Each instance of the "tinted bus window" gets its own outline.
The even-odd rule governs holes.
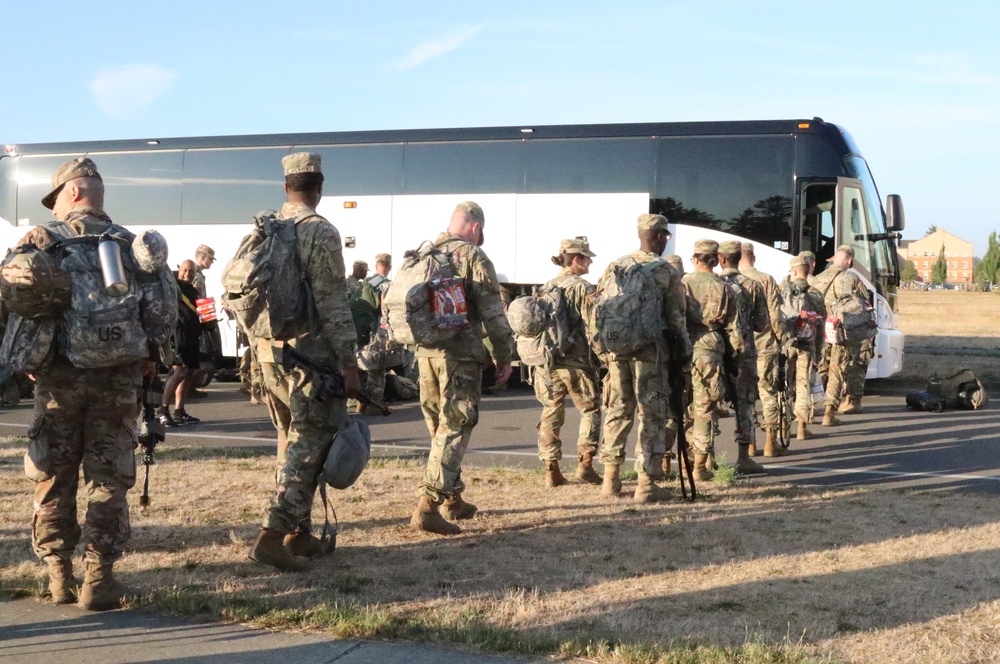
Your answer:
[[[521,193],[524,189],[524,144],[520,141],[476,141],[472,142],[413,143],[406,144],[403,171],[403,193],[412,194],[484,193]]]
[[[654,207],[674,222],[694,225],[730,233],[786,251],[791,250],[792,232],[792,206],[795,162],[794,143],[791,136],[760,137],[752,136],[732,137],[693,137],[663,138],[658,140],[657,178]]]
[[[309,146],[296,146],[293,151],[304,151],[315,152],[321,155],[324,175],[324,195],[394,195],[402,193],[403,144],[361,144],[354,145],[313,147]]]
[[[181,219],[181,191],[183,152],[179,151],[158,152],[114,153],[110,154],[93,153],[89,156],[94,160],[105,184],[107,212],[115,222],[125,225],[177,225]]]
[[[530,193],[596,193],[651,192],[653,187],[654,140],[650,138],[628,139],[601,139],[529,140],[526,145],[527,162],[525,192]]]
[[[51,191],[51,177],[62,164],[72,159],[84,156],[83,154],[67,154],[54,156],[21,156],[18,175],[17,218],[26,224],[37,225],[53,220],[52,212],[41,204],[41,199]],[[102,165],[97,162],[99,173]]]
[[[184,157],[184,171],[182,224],[250,223],[254,214],[263,209],[279,209],[286,198],[283,189],[284,177],[281,159],[290,152],[287,148],[188,150]]]
[[[796,135],[796,160],[795,164],[797,176],[801,178],[819,177],[832,179],[841,176],[855,177],[848,172],[843,156],[819,135],[811,134]]]
[[[16,174],[18,162],[18,157],[0,157],[0,219],[12,225],[16,225]]]

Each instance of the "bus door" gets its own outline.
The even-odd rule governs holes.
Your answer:
[[[836,185],[835,214],[838,245],[850,245],[854,250],[853,268],[873,285],[872,274],[873,259],[872,254],[872,244],[869,238],[871,231],[868,218],[863,186],[860,180],[839,177]]]
[[[826,268],[828,260],[833,257],[839,238],[834,211],[834,204],[836,193],[836,181],[831,179],[824,180],[816,179],[801,179],[799,183],[800,226],[799,251],[812,251],[816,256],[816,274]]]

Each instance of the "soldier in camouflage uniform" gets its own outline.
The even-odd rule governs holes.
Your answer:
[[[840,411],[845,414],[862,413],[861,402],[864,392],[864,383],[868,366],[874,354],[874,331],[861,337],[850,332],[844,344],[830,344],[830,354],[823,426],[833,426],[839,424],[839,420],[834,416],[843,395],[847,397],[845,405]],[[833,306],[840,298],[856,295],[870,303],[869,292],[856,272],[852,270],[855,249],[846,244],[838,247],[833,260],[828,268],[814,279],[813,286],[824,295],[824,299],[828,312],[832,312]]]
[[[279,466],[276,491],[260,532],[249,552],[250,559],[287,571],[300,570],[305,566],[299,555],[314,555],[320,552],[320,543],[310,530],[310,511],[319,476],[334,435],[346,422],[346,399],[333,398],[321,404],[314,399],[315,379],[311,372],[298,368],[287,372],[282,365],[282,352],[286,343],[314,360],[338,369],[343,373],[347,396],[356,397],[359,387],[359,376],[355,358],[356,334],[345,294],[343,253],[340,234],[330,222],[314,212],[322,196],[321,156],[310,153],[293,153],[282,158],[287,199],[280,212],[284,219],[296,218],[297,253],[303,275],[310,285],[315,314],[302,322],[297,335],[288,341],[261,338],[253,340],[263,376],[271,418],[278,432]]]
[[[665,443],[667,451],[664,456],[663,466],[665,476],[670,474],[670,464],[672,459],[676,458],[676,454],[671,451],[676,442],[677,436],[677,422],[675,414],[668,410],[666,426],[666,436]],[[664,260],[674,267],[680,278],[684,278],[685,272],[682,258],[675,254],[664,257]],[[690,422],[686,410],[683,415],[685,428],[690,427]],[[682,398],[682,403],[687,405],[690,395],[688,389]],[[686,297],[681,297],[679,301],[686,314]]]
[[[652,271],[652,276],[661,293],[660,342],[639,350],[631,359],[618,359],[611,355],[607,356],[608,374],[605,380],[603,399],[605,415],[601,456],[605,471],[602,494],[617,495],[621,491],[620,467],[625,457],[626,440],[632,428],[634,416],[638,415],[639,427],[635,467],[638,473],[638,483],[633,500],[642,503],[663,499],[664,493],[654,482],[663,478],[663,458],[666,452],[666,423],[669,406],[669,390],[667,353],[679,353],[678,366],[687,366],[691,356],[691,345],[685,324],[680,277],[676,270],[660,258],[669,237],[667,219],[661,215],[641,214],[637,221],[640,249],[611,263],[602,277],[602,282],[617,268],[659,261],[663,265]]]
[[[567,239],[561,241],[559,255],[552,257],[552,262],[562,268],[557,276],[544,285],[543,289],[560,288],[566,307],[569,329],[573,342],[551,367],[539,366],[533,369],[533,379],[536,396],[543,408],[538,428],[539,457],[546,465],[546,485],[552,488],[567,483],[558,466],[563,454],[560,433],[565,420],[565,401],[568,394],[581,416],[577,446],[578,460],[576,478],[584,483],[601,484],[602,479],[593,468],[593,459],[597,452],[600,433],[600,401],[596,360],[590,348],[586,324],[588,317],[589,299],[595,287],[584,279],[595,255],[590,249],[586,239]]]
[[[387,370],[402,363],[402,345],[389,339],[387,331],[379,323],[381,312],[381,298],[391,282],[388,276],[392,268],[391,256],[386,253],[376,254],[375,267],[375,274],[365,279],[360,288],[360,295],[372,308],[375,314],[371,339],[359,354],[359,364],[366,372],[365,383],[367,392],[373,400],[381,402],[384,397]],[[358,410],[364,413],[364,406],[359,404]]]
[[[758,389],[762,405],[762,428],[765,433],[765,447],[763,452],[764,456],[781,456],[786,450],[774,444],[775,432],[782,423],[779,422],[778,401],[781,396],[777,389],[778,369],[778,360],[783,332],[783,321],[780,308],[781,300],[777,283],[772,276],[755,268],[756,259],[753,243],[745,242],[742,246],[742,256],[740,262],[740,272],[757,283],[761,287],[769,323],[755,335],[755,345],[757,354]],[[759,454],[754,444],[750,451],[754,457]]]
[[[757,355],[754,336],[765,330],[769,325],[768,311],[763,288],[755,281],[741,274],[738,269],[742,254],[741,244],[737,241],[720,242],[719,255],[722,278],[733,293],[739,313],[738,324],[744,340],[744,351],[740,353],[737,363],[739,371],[733,382],[736,392],[734,403],[737,421],[736,436],[739,452],[735,470],[739,474],[763,473],[763,467],[751,459],[750,449],[755,443],[754,413],[758,390]],[[777,455],[775,446],[771,447],[772,456]]]
[[[714,455],[713,414],[723,395],[722,378],[727,341],[737,356],[744,351],[744,338],[737,326],[738,311],[736,303],[725,283],[712,269],[718,264],[719,243],[708,239],[695,241],[692,259],[694,270],[683,277],[687,303],[686,318],[693,350],[691,378],[692,392],[690,409],[692,422],[688,438],[695,455],[695,479],[708,480],[714,476],[708,465],[709,457]]]
[[[493,264],[483,250],[485,217],[482,208],[474,202],[468,201],[458,205],[452,215],[447,232],[440,234],[433,244],[448,255],[454,275],[463,281],[467,300],[469,325],[459,331],[443,350],[417,346],[421,408],[432,440],[428,463],[420,485],[420,499],[410,521],[413,529],[445,535],[459,534],[462,528],[444,518],[455,520],[473,518],[478,508],[463,500],[464,484],[461,478],[461,462],[478,419],[483,369],[490,359],[482,334],[484,327],[491,344],[493,358],[496,364],[496,382],[504,385],[511,375],[511,361],[514,351],[514,337],[504,313],[499,284]]]
[[[58,347],[54,357],[35,374],[34,418],[28,432],[30,442],[24,465],[35,485],[32,548],[49,569],[49,589],[54,603],[72,603],[77,590],[71,559],[82,534],[77,518],[77,496],[81,463],[86,484],[87,509],[82,535],[84,546],[85,576],[79,591],[79,606],[93,611],[120,607],[125,588],[113,578],[113,565],[121,556],[130,536],[129,511],[126,494],[136,481],[134,452],[142,372],[155,372],[155,358],[98,369],[75,368]],[[113,232],[128,239],[135,236],[113,223],[104,210],[104,184],[95,164],[87,157],[65,162],[52,177],[52,190],[41,202],[78,234],[92,235]],[[164,325],[174,326],[166,312],[176,313],[175,306],[163,306]],[[21,240],[41,247],[45,244],[38,236]],[[41,226],[31,233],[47,232]]]
[[[206,278],[204,272],[211,268],[216,259],[214,249],[203,244],[198,246],[195,252],[195,264],[196,268],[194,277],[192,284],[198,292],[200,298],[207,298],[207,293]]]
[[[369,270],[367,262],[358,260],[353,262],[352,269],[352,273],[348,275],[345,281],[345,290],[348,301],[358,292],[362,282],[366,277]]]
[[[784,341],[784,346],[787,357],[787,372],[788,384],[795,386],[794,412],[797,420],[797,439],[801,441],[809,439],[811,434],[806,426],[812,422],[813,410],[811,395],[811,385],[812,370],[818,350],[821,348],[823,331],[821,326],[817,331],[816,340],[811,344],[796,343],[790,333]],[[790,261],[790,281],[783,292],[789,301],[797,294],[805,293],[805,311],[812,311],[825,319],[826,310],[822,294],[808,283],[809,262],[800,255]]]

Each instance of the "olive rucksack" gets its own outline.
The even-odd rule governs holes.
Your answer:
[[[590,323],[594,350],[599,354],[612,353],[619,359],[630,359],[643,348],[659,343],[662,336],[662,294],[653,277],[654,270],[667,263],[660,258],[646,263],[634,262],[630,265],[615,265],[608,268],[599,281],[593,299],[593,315]]]
[[[789,281],[784,287],[781,294],[782,303],[780,309],[784,322],[784,329],[786,337],[791,344],[799,348],[808,348],[814,345],[818,328],[824,319],[808,306],[807,290],[796,289]]]
[[[528,366],[552,366],[574,342],[570,331],[565,296],[561,288],[554,286],[547,289],[539,288],[532,295],[516,298],[507,309],[507,318],[516,336],[517,350],[521,362]]]
[[[277,212],[265,210],[254,216],[255,227],[241,242],[234,257],[228,262],[222,274],[224,307],[233,313],[248,336],[254,339],[289,339],[309,330],[302,329],[302,319],[312,320],[314,306],[311,293],[301,268],[298,254],[296,224],[318,215],[310,212],[287,219],[281,218]]]
[[[0,296],[9,311],[25,318],[39,318],[59,315],[69,304],[71,296],[70,275],[60,266],[59,245],[55,244],[43,249],[33,244],[26,244],[10,250],[0,265]]]
[[[416,249],[405,252],[403,262],[382,298],[382,323],[386,328],[392,341],[407,345],[419,345],[431,348],[441,348],[453,340],[459,331],[468,326],[466,294],[463,281],[455,276],[449,253],[444,251],[436,244],[425,242]]]

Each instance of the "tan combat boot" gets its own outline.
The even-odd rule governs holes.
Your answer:
[[[862,414],[863,412],[860,399],[855,399],[849,396],[840,407],[839,412],[843,414]]]
[[[301,559],[294,556],[284,545],[285,535],[275,530],[263,527],[248,552],[248,556],[251,560],[272,566],[282,571],[303,571],[306,567],[305,562]]]
[[[575,477],[578,481],[594,485],[599,485],[603,482],[603,478],[593,469],[593,453],[589,453],[580,454],[578,466],[576,470]]]
[[[696,481],[708,481],[714,479],[714,473],[708,466],[709,455],[695,452],[694,469],[694,477]]]
[[[755,443],[749,445],[749,452],[750,456],[760,456],[764,453],[758,449]],[[770,435],[766,429],[765,431],[766,434]]]
[[[768,429],[766,432],[766,438],[765,447],[763,453],[764,457],[779,457],[787,454],[788,450],[776,442],[773,429]]]
[[[812,435],[807,428],[806,422],[799,420],[798,423],[797,440],[802,441],[810,439]]]
[[[840,424],[840,420],[834,416],[835,408],[832,406],[826,406],[822,422],[822,426],[836,426]]]
[[[456,535],[462,532],[460,527],[444,519],[439,512],[439,506],[425,496],[421,496],[416,509],[411,517],[410,523],[412,528],[416,530],[442,535]]]
[[[293,557],[310,557],[322,554],[322,545],[320,539],[312,535],[309,531],[297,530],[294,532],[283,537],[283,545]]]
[[[48,586],[52,602],[56,604],[69,604],[76,601],[77,583],[73,575],[73,567],[71,558],[51,555],[45,558],[49,573],[49,581]]]
[[[470,519],[474,517],[478,510],[476,505],[464,501],[460,493],[455,493],[445,501],[440,509],[442,516],[446,519],[453,521]]]
[[[764,473],[765,469],[762,465],[754,461],[750,456],[748,450],[749,445],[739,445],[739,452],[737,462],[734,469],[737,475],[747,475]]]
[[[84,610],[101,611],[120,608],[125,595],[125,587],[114,578],[112,573],[113,563],[88,561],[85,564],[85,577],[79,593],[78,606]]]
[[[564,485],[568,483],[566,479],[561,473],[558,461],[554,460],[550,460],[546,462],[545,483],[547,487],[552,488]]]
[[[620,469],[619,464],[606,463],[604,468],[605,472],[601,492],[605,496],[616,496],[620,494],[622,487],[622,483],[619,475]]]
[[[664,489],[656,485],[652,478],[648,475],[641,473],[638,477],[637,486],[633,497],[634,502],[642,504],[661,501],[667,499],[667,494]]]

